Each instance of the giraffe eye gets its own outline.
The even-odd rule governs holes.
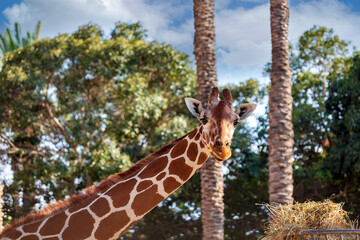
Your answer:
[[[239,121],[236,120],[233,124],[235,126],[237,126],[239,122]]]
[[[204,126],[207,122],[208,122],[206,118],[202,117],[204,118],[201,118],[200,120]]]

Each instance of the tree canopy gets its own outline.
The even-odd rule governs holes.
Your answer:
[[[7,203],[15,205],[7,216],[17,217],[30,211],[36,202],[58,200],[74,193],[118,171],[123,170],[158,147],[159,143],[168,142],[176,136],[186,133],[189,128],[188,117],[182,106],[183,98],[192,93],[194,82],[194,73],[187,55],[175,50],[168,45],[144,41],[144,31],[138,23],[132,25],[118,23],[108,40],[104,37],[100,28],[94,25],[85,25],[71,35],[64,34],[51,39],[44,39],[5,56],[3,68],[0,74],[0,88],[1,142],[4,147],[1,151],[2,159],[10,163],[14,172],[14,181],[8,186]],[[23,202],[22,207],[18,206],[21,198]]]

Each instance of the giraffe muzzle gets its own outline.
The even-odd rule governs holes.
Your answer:
[[[212,154],[216,160],[221,161],[223,161],[227,159],[231,156],[231,150],[229,146],[214,146],[212,153]]]

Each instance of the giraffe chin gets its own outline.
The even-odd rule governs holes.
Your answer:
[[[231,155],[231,153],[226,156],[222,157],[221,157],[217,154],[214,152],[212,152],[212,156],[218,161],[222,162],[228,159]]]
[[[226,160],[227,159],[220,159],[214,156],[214,157],[217,161],[222,162]]]

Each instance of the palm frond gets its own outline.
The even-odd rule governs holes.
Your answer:
[[[2,36],[0,33],[0,37],[2,44],[2,49],[3,55],[6,51],[7,52],[11,51],[11,47],[8,36],[6,33],[6,31]]]
[[[36,26],[36,29],[33,35],[33,40],[35,41],[40,39],[41,30],[42,28],[42,22],[40,21],[39,20]]]
[[[6,31],[8,38],[9,43],[10,51],[12,51],[18,48],[17,44],[15,43],[13,39],[10,31],[8,27],[6,30]]]
[[[21,42],[20,37],[21,33],[22,33],[20,24],[16,22],[15,25],[15,36],[17,43],[18,46],[21,46]]]
[[[0,47],[3,54],[6,52],[7,41],[5,37],[1,34],[0,35],[0,42],[1,40],[0,45]]]

